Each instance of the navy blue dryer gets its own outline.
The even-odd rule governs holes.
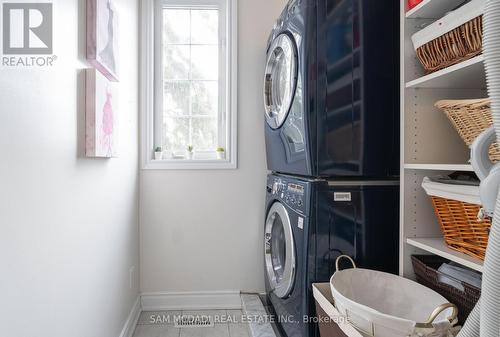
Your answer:
[[[275,172],[306,176],[322,177],[345,176],[371,178],[399,176],[399,21],[399,10],[395,1],[351,0],[291,0],[279,18],[269,38],[264,94],[266,123],[266,136],[268,169]]]
[[[328,282],[334,271],[335,259],[340,255],[345,254],[353,257],[359,267],[384,271],[394,273],[398,273],[398,255],[399,217],[398,213],[399,181],[334,181],[300,178],[282,175],[270,174],[267,181],[265,240],[266,291],[279,321],[278,325],[286,337],[312,337],[317,336],[317,326],[304,321],[304,317],[314,317],[312,282]]]

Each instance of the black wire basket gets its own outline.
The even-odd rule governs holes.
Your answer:
[[[435,291],[443,296],[449,301],[457,306],[459,310],[459,324],[463,325],[478,301],[481,295],[481,289],[467,283],[461,282],[464,289],[464,292],[452,286],[440,282],[438,277],[440,273],[438,270],[443,263],[448,263],[448,260],[438,256],[432,255],[412,255],[412,262],[415,274],[416,274],[417,282]]]

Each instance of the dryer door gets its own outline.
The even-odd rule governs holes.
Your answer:
[[[281,127],[286,119],[292,104],[297,85],[297,75],[298,71],[297,56],[297,50],[294,41],[286,34],[280,34],[273,42],[269,50],[265,76],[264,91],[264,95],[266,119],[269,126],[274,129]]]
[[[265,260],[268,279],[272,290],[278,297],[283,298],[287,297],[292,290],[295,279],[296,263],[294,240],[289,216],[285,207],[279,202],[275,202],[268,212],[265,230]]]

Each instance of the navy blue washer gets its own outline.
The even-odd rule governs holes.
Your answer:
[[[265,236],[266,291],[279,321],[278,326],[286,337],[318,337],[316,324],[305,322],[304,317],[314,317],[315,313],[312,289],[312,282],[328,282],[334,271],[335,260],[339,255],[346,254],[354,258],[358,266],[398,274],[399,230],[399,181],[337,181],[301,178],[276,174],[269,174],[267,181]]]

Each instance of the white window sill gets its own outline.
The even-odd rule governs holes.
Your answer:
[[[233,169],[237,169],[236,162],[228,160],[206,159],[208,160],[200,159],[194,159],[190,160],[186,159],[177,159],[155,160],[151,159],[143,167],[144,170],[216,170]]]

